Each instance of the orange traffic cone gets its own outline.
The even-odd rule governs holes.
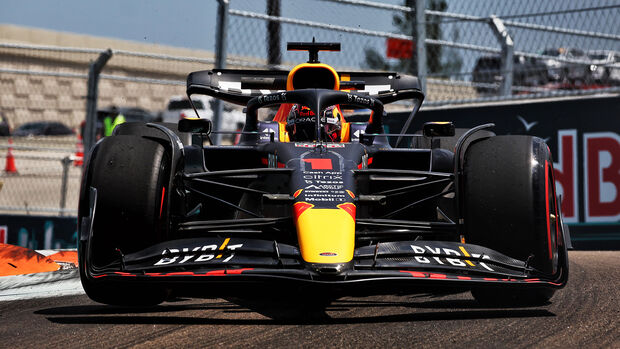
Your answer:
[[[78,134],[78,140],[76,144],[76,152],[74,158],[74,166],[78,167],[83,165],[84,159],[84,150],[83,141],[81,135]]]
[[[9,146],[6,158],[5,169],[4,168],[5,173],[12,173],[17,174],[18,172],[15,164],[15,160],[14,156],[12,152],[12,145],[13,143],[12,138],[9,138]]]

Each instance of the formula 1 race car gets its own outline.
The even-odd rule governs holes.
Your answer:
[[[340,43],[306,43],[288,43],[288,49],[309,51],[310,60],[287,71],[233,70],[221,69],[193,72],[187,78],[187,95],[204,94],[246,107],[246,121],[235,145],[214,145],[210,143],[211,122],[204,119],[182,119],[178,124],[124,123],[95,145],[85,164],[79,204],[79,264],[81,280],[88,297],[98,302],[117,305],[155,305],[173,297],[260,297],[294,295],[311,304],[326,304],[337,297],[388,294],[446,293],[470,291],[479,302],[530,305],[543,304],[568,281],[567,239],[555,190],[551,153],[542,139],[529,136],[497,136],[490,132],[491,123],[467,130],[455,129],[451,122],[429,122],[416,134],[405,133],[424,98],[416,77],[395,73],[373,72],[339,72],[317,60],[319,50],[340,50]],[[402,100],[413,100],[413,110],[399,134],[384,133],[384,104]]]

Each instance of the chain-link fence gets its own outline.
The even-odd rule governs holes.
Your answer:
[[[597,93],[603,90],[617,92],[620,85],[620,2],[616,0],[551,0],[547,1],[527,0],[504,1],[486,0],[409,0],[378,2],[355,0],[271,0],[261,1],[235,0],[230,5],[226,39],[227,55],[242,57],[240,64],[250,67],[273,67],[288,68],[306,59],[303,52],[285,52],[286,41],[334,41],[342,43],[342,53],[321,53],[320,60],[342,70],[391,70],[418,75],[425,84],[427,99],[426,105]],[[416,16],[416,5],[423,9]]]
[[[183,95],[188,72],[216,67],[220,58],[228,68],[288,69],[308,59],[305,52],[286,52],[286,41],[303,41],[342,42],[342,52],[321,52],[320,60],[340,70],[391,70],[420,76],[427,94],[426,105],[614,92],[620,92],[620,0],[545,0],[500,1],[492,0],[395,0],[380,2],[356,0],[236,0],[219,2],[226,10],[215,54],[197,50],[189,54],[172,54],[145,50],[139,51],[112,49],[112,56],[101,73],[96,91],[97,110],[110,113],[121,111],[137,118],[159,119],[172,96]],[[0,164],[5,166],[0,175],[0,212],[76,214],[81,171],[79,135],[86,119],[89,69],[106,47],[92,48],[61,47],[20,44],[12,42],[0,42]],[[96,128],[103,127],[98,116]],[[214,12],[212,20],[221,19]]]
[[[84,128],[87,102],[89,65],[105,50],[4,43],[0,43],[0,111],[3,123],[0,127],[0,163],[5,166],[0,176],[2,187],[0,194],[0,212],[40,214],[76,214],[81,174],[82,148],[81,134]],[[184,57],[118,50],[112,50],[112,56],[99,77],[97,105],[98,113],[97,121],[98,135],[103,127],[101,118],[108,114],[122,112],[128,121],[136,120],[153,121],[159,120],[171,97],[185,95],[185,80],[188,72],[211,68],[214,60],[211,54],[193,57]]]

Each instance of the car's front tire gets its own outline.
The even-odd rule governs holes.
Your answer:
[[[465,154],[464,173],[465,230],[467,242],[491,248],[509,256],[527,262],[532,267],[550,278],[558,272],[558,243],[559,235],[558,209],[555,197],[552,158],[548,147],[540,138],[525,136],[497,136],[472,143]],[[537,288],[525,290],[513,291],[507,289],[482,289],[473,291],[474,297],[482,303],[506,303],[518,305],[537,305],[548,301],[553,294],[554,289],[544,288]]]
[[[90,258],[87,262],[100,268],[119,260],[120,255],[135,252],[161,241],[167,233],[165,200],[170,191],[168,187],[170,172],[170,152],[159,142],[145,137],[123,135],[104,138],[98,145],[88,165],[88,172],[83,179],[87,182],[82,186],[82,197],[86,196],[90,187],[97,189],[97,201],[90,245]],[[99,280],[95,281],[87,276],[84,247],[80,251],[80,272],[82,284],[88,296],[97,302],[114,305],[127,305],[146,306],[160,303],[166,298],[166,290],[116,282],[112,283]]]

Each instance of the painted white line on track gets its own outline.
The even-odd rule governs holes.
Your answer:
[[[13,275],[0,277],[0,301],[8,301],[38,298],[49,298],[63,296],[85,294],[79,278],[79,272],[77,268],[73,269],[42,273],[22,275]]]
[[[74,249],[57,249],[53,250],[36,250],[34,251],[44,256],[49,256],[55,254],[59,252],[75,252],[78,250]]]

